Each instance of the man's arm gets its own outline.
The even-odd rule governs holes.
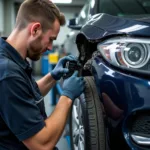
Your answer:
[[[51,116],[47,119],[45,121],[45,127],[42,128],[38,133],[22,142],[31,150],[37,150],[35,149],[42,150],[52,150],[58,141],[64,129],[66,123],[70,108],[71,108],[72,100],[74,100],[78,97],[79,97],[82,92],[84,91],[85,83],[83,77],[77,77],[78,72],[76,70],[75,72],[71,77],[64,80],[63,85],[63,90],[62,95],[59,100],[54,111]]]
[[[69,70],[66,68],[64,68],[65,63],[68,61],[77,61],[75,57],[71,55],[67,56],[66,56],[60,59],[53,70],[49,73],[43,77],[43,78],[38,81],[37,82],[39,88],[42,95],[45,96],[54,85],[55,85],[56,81],[60,79],[63,75],[64,74],[68,72]]]
[[[48,74],[44,76],[44,77],[37,81],[38,86],[43,97],[44,96],[49,92],[49,91],[56,83],[56,79],[55,81],[49,72]]]
[[[31,150],[36,150],[34,149],[43,150],[52,150],[55,146],[59,139],[64,129],[66,123],[70,108],[71,108],[72,100],[69,98],[65,96],[61,96],[59,101],[55,109],[51,115],[51,116],[46,119],[45,122],[46,125],[45,126],[43,129],[33,136],[23,141],[24,144]]]

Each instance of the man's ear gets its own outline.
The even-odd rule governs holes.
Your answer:
[[[41,33],[42,29],[41,28],[41,24],[37,22],[38,23],[33,23],[31,26],[30,31],[31,35],[35,36]]]

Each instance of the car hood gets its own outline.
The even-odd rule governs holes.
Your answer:
[[[83,35],[89,40],[98,40],[104,38],[108,36],[123,35],[135,36],[150,37],[150,22],[148,22],[148,19],[150,19],[150,18],[143,18],[137,20],[133,19],[125,18],[121,17],[113,16],[106,14],[96,14],[83,26],[80,32],[77,37],[77,41],[80,36]]]

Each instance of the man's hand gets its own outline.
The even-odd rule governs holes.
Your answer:
[[[77,59],[72,55],[68,55],[70,56],[66,56],[60,59],[55,67],[51,72],[52,77],[56,80],[59,80],[64,74],[69,72],[70,71],[66,68],[64,68],[66,62],[69,61],[77,61]]]
[[[83,92],[85,88],[85,82],[83,78],[84,77],[77,77],[78,71],[75,71],[73,75],[69,78],[68,77],[65,81],[64,79],[63,88],[62,96],[63,95],[68,97],[72,100],[73,100],[81,95],[82,91]]]

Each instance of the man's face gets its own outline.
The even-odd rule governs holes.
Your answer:
[[[60,25],[58,21],[59,20],[55,20],[54,25],[53,23],[53,28],[52,28],[48,30],[44,33],[42,32],[35,37],[34,39],[29,41],[27,48],[27,57],[28,57],[32,60],[34,61],[39,60],[42,54],[48,50],[52,50],[53,39],[54,40],[56,40],[58,34],[60,29]]]

